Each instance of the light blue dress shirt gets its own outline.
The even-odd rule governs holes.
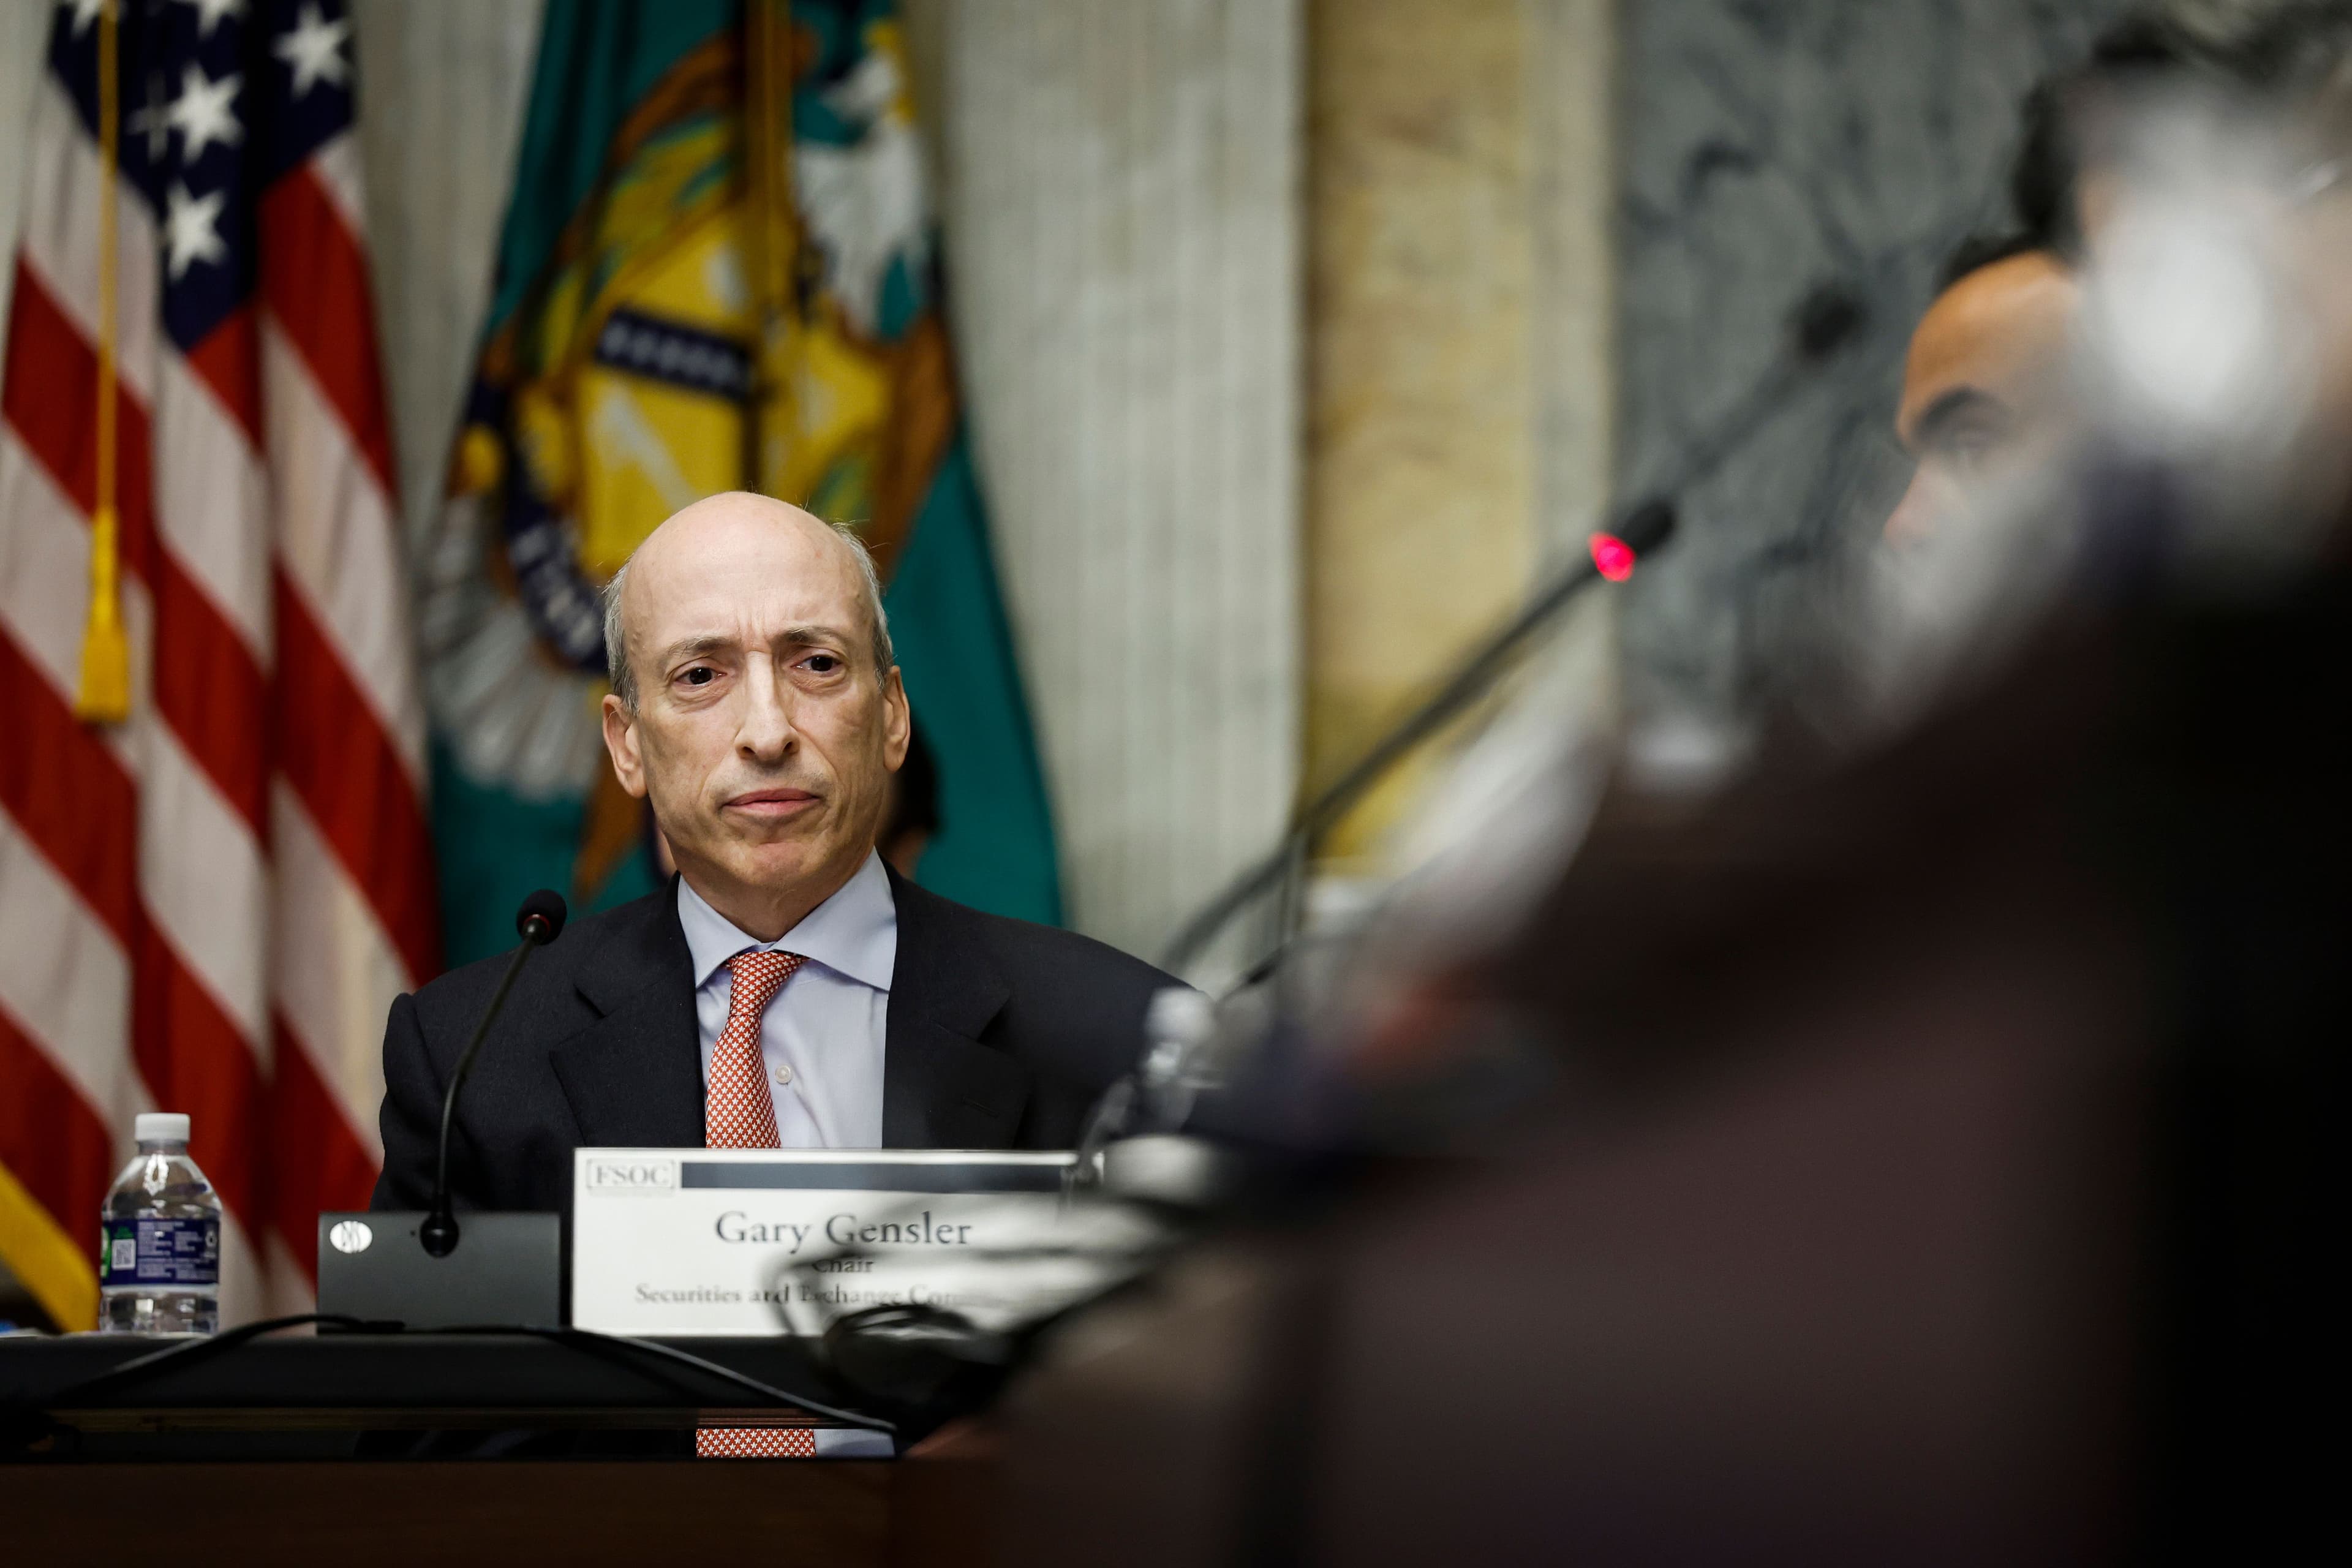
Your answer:
[[[895,901],[879,854],[871,853],[848,882],[774,942],[760,943],[715,910],[680,877],[677,910],[693,964],[701,1067],[707,1092],[712,1053],[728,1018],[732,976],[726,961],[742,952],[772,950],[799,954],[805,960],[768,1005],[762,1020],[761,1045],[780,1148],[875,1148],[882,1145],[885,1047],[888,1003],[898,943]]]

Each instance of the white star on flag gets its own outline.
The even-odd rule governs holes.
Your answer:
[[[225,201],[225,192],[214,191],[202,197],[192,197],[184,184],[176,180],[168,191],[164,237],[169,277],[176,283],[194,261],[217,263],[226,259],[228,248],[215,227]]]
[[[241,85],[241,73],[233,73],[216,81],[207,79],[200,67],[191,64],[184,68],[181,95],[170,105],[166,117],[171,127],[183,133],[182,160],[192,164],[213,142],[234,145],[243,142],[243,128],[234,113],[233,101]]]
[[[348,19],[324,20],[314,4],[304,4],[294,29],[281,36],[272,47],[277,57],[287,62],[292,72],[291,96],[301,99],[319,79],[340,87],[348,80],[348,68],[339,50],[351,31]]]
[[[181,0],[195,8],[199,14],[199,36],[203,38],[209,38],[216,25],[225,16],[242,16],[246,12],[246,0]]]
[[[73,11],[73,36],[79,37],[97,17],[107,4],[107,0],[61,0],[70,5]]]

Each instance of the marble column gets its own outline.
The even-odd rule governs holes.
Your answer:
[[[1320,0],[1309,7],[1310,292],[1308,773],[1313,783],[1332,777],[1523,598],[1538,567],[1580,543],[1607,500],[1613,417],[1611,211],[1613,7],[1602,0]],[[1398,774],[1334,834],[1324,869],[1334,876],[1381,874],[1388,833],[1447,751],[1440,745]],[[1612,688],[1605,630],[1583,639],[1592,691]]]
[[[1073,923],[1133,952],[1155,952],[1191,909],[1276,837],[1292,797],[1298,751],[1299,26],[1297,0],[926,0],[909,8],[912,50],[937,124],[952,316],[1001,568],[1048,770]]]

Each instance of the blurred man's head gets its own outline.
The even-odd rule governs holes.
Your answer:
[[[2072,427],[2067,394],[2067,351],[2078,290],[2073,271],[2049,250],[2013,241],[1965,248],[1947,271],[1948,281],[1914,331],[1907,356],[1895,433],[1917,464],[1910,487],[1886,525],[1886,537],[1897,543],[1930,539],[1966,517],[1993,485],[2061,452]]]
[[[606,638],[614,691],[604,700],[604,737],[620,783],[648,803],[683,876],[715,909],[753,937],[772,941],[844,884],[871,850],[889,800],[889,776],[905,757],[909,721],[870,561],[860,543],[805,511],[761,496],[729,492],[683,509],[646,540],[607,591]]]

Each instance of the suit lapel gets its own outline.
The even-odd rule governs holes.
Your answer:
[[[1010,999],[1009,987],[989,962],[976,934],[960,930],[964,912],[958,907],[890,874],[898,927],[886,1039],[883,1142],[892,1148],[1006,1148],[1014,1144],[1030,1091],[1030,1071],[1003,1052],[981,1042],[981,1037]]]
[[[575,979],[576,989],[600,1016],[598,1021],[551,1049],[551,1065],[580,1127],[583,1147],[693,1147],[704,1144],[704,1110],[691,958],[677,920],[674,878],[667,889],[635,902],[638,919],[615,923],[598,950],[586,957]]]

